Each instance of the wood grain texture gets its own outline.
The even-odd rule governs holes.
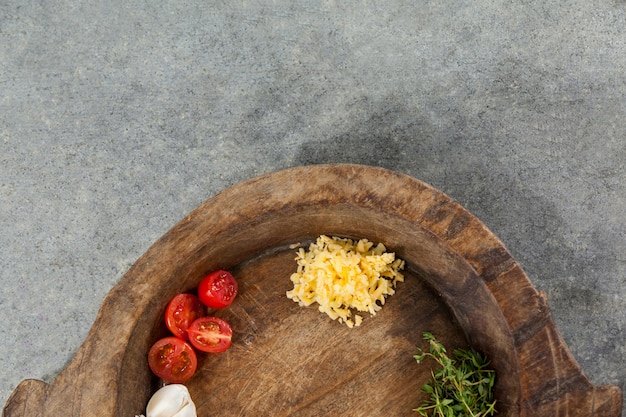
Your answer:
[[[471,346],[488,354],[498,374],[496,392],[501,416],[579,416],[618,417],[621,413],[622,393],[614,386],[595,387],[589,382],[563,342],[552,319],[545,297],[534,289],[528,278],[500,241],[481,222],[441,192],[416,179],[383,169],[356,165],[320,165],[290,169],[259,177],[231,187],[205,202],[160,239],[144,254],[105,298],[90,333],[70,364],[50,385],[28,379],[17,387],[3,410],[4,417],[43,416],[131,416],[142,413],[151,394],[161,383],[150,374],[145,356],[152,343],[165,333],[162,317],[166,304],[176,293],[192,291],[207,272],[219,268],[230,269],[239,279],[241,291],[232,307],[215,313],[230,321],[235,332],[233,348],[223,354],[200,356],[200,370],[187,384],[198,407],[199,417],[269,415],[408,416],[423,397],[418,388],[429,378],[430,366],[413,362],[412,355],[422,346],[421,333],[430,330],[450,347]],[[285,297],[295,265],[292,243],[306,244],[322,233],[382,242],[407,262],[407,279],[376,316],[366,317],[362,326],[351,330],[319,313],[314,307],[302,308]]]

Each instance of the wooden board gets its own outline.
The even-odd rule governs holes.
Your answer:
[[[201,366],[201,372],[188,383],[192,396],[196,398],[200,416],[220,415],[241,416],[270,415],[274,416],[367,415],[403,416],[411,414],[410,410],[418,405],[421,397],[418,387],[427,382],[427,375],[413,359],[417,346],[422,346],[421,333],[430,329],[437,329],[437,335],[451,345],[467,345],[459,327],[455,325],[448,309],[414,274],[407,274],[407,281],[399,286],[397,294],[389,299],[384,308],[375,317],[367,317],[361,327],[351,329],[320,314],[315,307],[304,309],[284,296],[290,286],[289,276],[294,268],[293,251],[287,250],[274,255],[260,258],[234,271],[243,282],[241,298],[230,309],[217,313],[234,326],[236,335],[234,347],[223,355],[206,355]]]
[[[411,356],[423,345],[422,331],[432,331],[449,347],[473,347],[489,355],[498,374],[496,392],[501,416],[620,416],[622,395],[618,387],[591,385],[561,339],[551,317],[545,297],[537,291],[500,241],[476,218],[439,191],[418,180],[383,169],[354,165],[319,165],[281,171],[238,184],[211,198],[179,223],[142,256],[104,300],[91,332],[69,365],[51,385],[28,379],[18,386],[4,407],[4,417],[41,416],[131,416],[144,412],[146,402],[160,383],[147,368],[146,354],[152,343],[165,333],[162,317],[166,304],[175,293],[192,291],[207,272],[220,268],[232,270],[240,282],[240,294],[231,308],[217,312],[231,323],[235,332],[233,348],[223,354],[200,356],[200,371],[187,383],[201,417],[269,415],[410,416],[423,397],[419,389],[429,376],[429,365],[417,365]],[[376,316],[366,317],[361,327],[352,330],[311,308],[302,308],[284,296],[291,285],[288,277],[295,269],[294,252],[288,245],[309,242],[321,233],[380,241],[407,261],[407,279]]]

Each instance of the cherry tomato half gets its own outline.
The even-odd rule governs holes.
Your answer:
[[[169,303],[165,313],[165,320],[167,328],[176,336],[184,340],[188,340],[187,328],[198,318],[207,315],[206,308],[199,298],[191,294],[178,294]]]
[[[237,295],[238,289],[238,284],[234,277],[228,271],[218,270],[207,275],[200,283],[198,289],[198,297],[205,305],[211,308],[223,308],[229,306]]]
[[[182,383],[187,381],[195,372],[197,368],[197,357],[195,352],[189,344],[181,339],[176,337],[166,337],[159,340],[153,345],[148,354],[148,363],[153,373],[158,377],[171,383]]]
[[[194,321],[188,329],[190,343],[197,349],[204,352],[214,353],[223,352],[231,346],[232,336],[232,328],[227,322],[219,318],[211,316],[205,316]]]

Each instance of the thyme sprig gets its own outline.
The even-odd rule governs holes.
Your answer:
[[[418,349],[418,354],[413,357],[419,363],[428,357],[434,359],[441,367],[435,371],[431,371],[432,380],[421,389],[431,396],[421,406],[415,409],[421,416],[429,417],[433,416],[442,417],[480,417],[493,416],[496,412],[493,391],[495,380],[495,371],[486,368],[489,364],[487,357],[473,350],[456,349],[452,352],[456,359],[449,357],[445,348],[431,333],[425,332],[422,337],[429,342],[429,351]]]

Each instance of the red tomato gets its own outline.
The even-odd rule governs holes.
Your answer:
[[[187,381],[195,372],[197,368],[197,358],[194,350],[188,343],[177,337],[166,337],[156,342],[149,351],[148,358],[149,365],[153,373],[158,377],[171,383],[182,383]]]
[[[184,340],[188,340],[187,328],[198,318],[207,315],[206,308],[196,295],[188,294],[178,294],[169,303],[165,313],[165,321],[168,329],[176,336]]]
[[[200,300],[207,306],[211,308],[221,308],[229,306],[237,295],[238,289],[238,285],[234,277],[229,272],[222,270],[218,270],[207,275],[200,283],[198,289],[198,295]]]
[[[226,351],[231,345],[232,337],[232,328],[227,322],[219,318],[210,316],[205,316],[194,321],[188,329],[189,339],[192,345],[197,349],[204,352],[215,353]]]

